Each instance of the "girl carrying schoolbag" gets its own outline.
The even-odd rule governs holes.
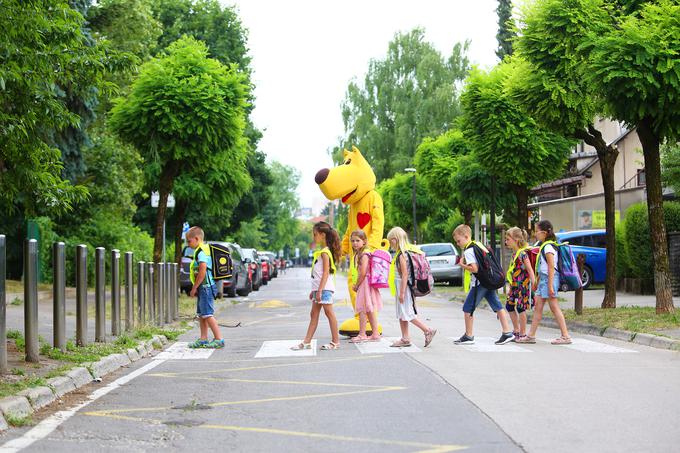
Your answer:
[[[368,275],[369,285],[374,288],[389,288],[389,274],[391,262],[391,257],[387,250],[389,243],[385,245],[386,241],[381,242],[381,247],[375,250],[369,254],[369,271]]]
[[[434,281],[429,264],[424,253],[422,253],[407,251],[406,255],[409,264],[410,274],[408,281],[408,285],[412,290],[414,297],[421,297],[430,293],[434,285]]]

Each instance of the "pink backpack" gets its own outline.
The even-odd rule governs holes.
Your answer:
[[[378,249],[369,254],[369,272],[368,277],[370,286],[374,288],[388,288],[389,284],[388,280],[391,261],[391,256],[386,250]]]
[[[408,285],[412,289],[414,297],[421,297],[430,293],[434,285],[434,280],[430,268],[429,263],[423,253],[407,252],[406,256],[408,260],[410,269],[410,275],[408,279]]]

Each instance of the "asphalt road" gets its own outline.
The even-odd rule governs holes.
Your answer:
[[[291,353],[287,347],[303,337],[308,320],[309,269],[293,269],[239,303],[219,302],[219,321],[228,325],[240,321],[242,327],[222,329],[228,343],[226,349],[190,356],[179,342],[168,351],[118,372],[60,405],[59,411],[80,403],[78,410],[56,416],[48,412],[37,416],[38,426],[11,430],[3,436],[0,452],[26,445],[26,451],[72,452],[77,451],[183,451],[198,450],[271,452],[324,451],[444,452],[461,450],[484,452],[535,452],[676,451],[680,441],[680,390],[680,354],[601,338],[575,335],[575,345],[556,347],[544,341],[536,345],[492,345],[500,326],[492,313],[482,309],[475,313],[477,345],[456,347],[450,340],[463,332],[461,306],[434,295],[419,300],[422,319],[440,331],[429,348],[422,348],[422,334],[412,327],[414,347],[402,350],[387,347],[388,340],[358,347],[343,340],[340,351],[321,351],[317,347],[331,339],[327,323],[322,315],[315,350]],[[385,292],[386,304],[380,318],[386,338],[399,336],[393,304]],[[351,316],[344,283],[338,278],[336,311],[340,320]],[[543,328],[538,337],[548,340],[558,333]],[[195,339],[195,329],[179,341]]]

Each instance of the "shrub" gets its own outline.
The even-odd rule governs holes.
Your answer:
[[[652,250],[650,244],[650,235],[648,219],[647,207],[646,203],[639,203],[629,207],[626,213],[624,230],[625,244],[625,252],[629,258],[627,260],[629,266],[633,277],[644,278],[653,278],[654,271]],[[680,231],[680,203],[676,202],[666,202],[664,205],[664,216],[667,232],[676,231]]]
[[[625,231],[625,222],[620,222],[616,227],[616,272],[617,278],[625,278],[633,276],[632,271],[629,261],[629,256],[626,250]]]

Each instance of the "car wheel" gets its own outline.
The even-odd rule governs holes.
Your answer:
[[[268,280],[266,279],[264,279],[262,283],[264,285],[268,285]]]
[[[582,281],[583,289],[586,289],[592,284],[593,280],[593,273],[589,266],[584,266],[582,275],[581,277]]]
[[[245,288],[241,289],[236,291],[239,296],[244,297],[248,296],[248,294],[252,291],[253,285],[252,287],[252,282],[249,282],[246,286]]]

